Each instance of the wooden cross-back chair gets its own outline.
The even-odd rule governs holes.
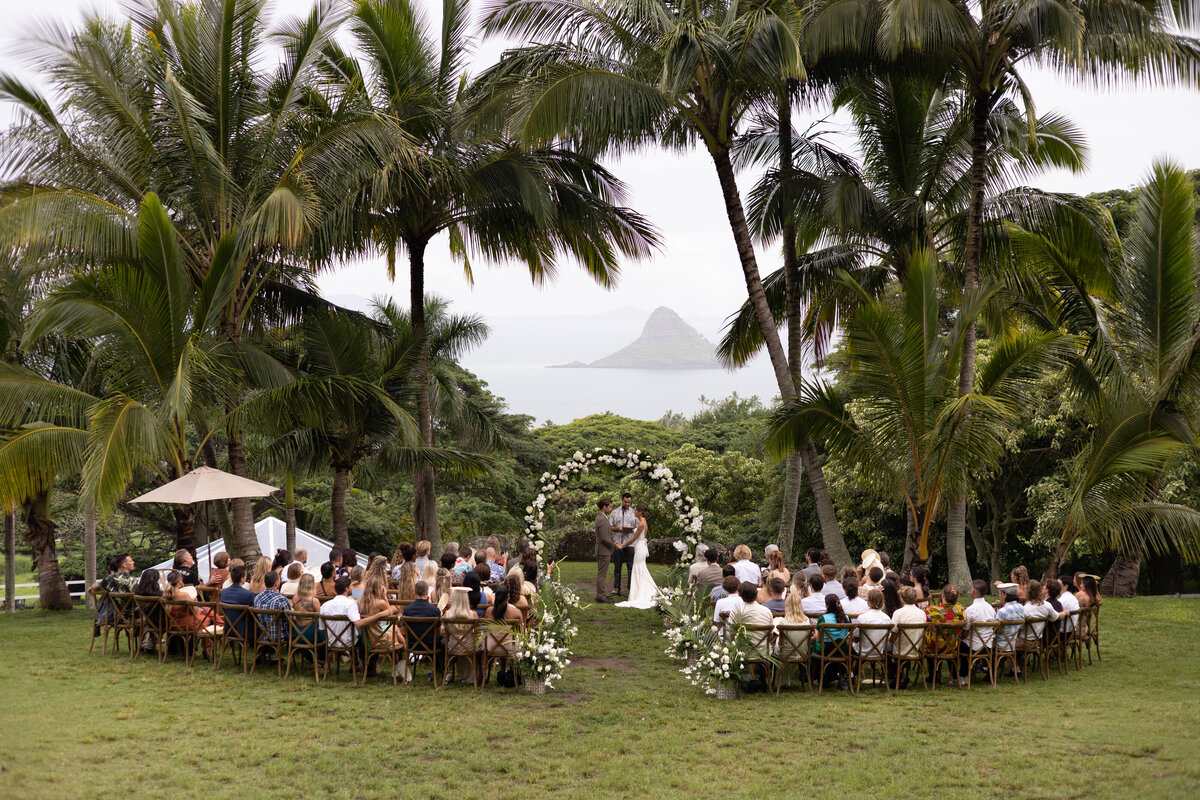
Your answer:
[[[225,621],[223,631],[216,644],[217,650],[214,660],[213,669],[220,670],[226,649],[236,648],[235,664],[240,662],[244,674],[250,670],[254,657],[254,645],[256,634],[255,623],[252,616],[254,611],[253,606],[221,603],[218,607]]]
[[[439,689],[449,683],[452,675],[456,678],[459,663],[463,659],[469,660],[472,667],[472,684],[478,688],[480,683],[480,671],[479,656],[482,649],[481,624],[478,618],[471,617],[461,619],[443,618],[443,625],[445,662],[443,666],[443,679],[438,685]]]
[[[968,647],[967,662],[967,686],[971,686],[976,666],[981,664],[987,667],[991,684],[995,687],[995,673],[993,667],[993,649],[995,630],[1001,623],[993,622],[973,622],[967,630],[967,643]]]
[[[929,634],[926,641],[926,653],[930,669],[930,685],[932,690],[936,690],[942,667],[945,666],[950,679],[958,678],[960,653],[960,646],[963,630],[963,622],[940,622],[929,624]]]
[[[322,680],[327,679],[331,666],[335,664],[339,676],[343,656],[350,662],[352,682],[357,684],[358,650],[356,646],[356,627],[347,615],[321,616],[320,622],[325,634],[325,659]]]
[[[870,667],[873,682],[880,683],[880,677],[886,692],[891,691],[888,681],[889,668],[888,647],[893,626],[887,623],[878,624],[860,624],[852,634],[854,640],[852,647],[858,647],[854,652],[854,680],[851,687],[854,694],[860,693],[865,670]]]
[[[856,625],[852,623],[819,623],[819,649],[815,654],[817,665],[816,678],[819,696],[822,693],[827,667],[842,668],[848,681],[852,667],[852,634]],[[839,638],[832,635],[837,631],[845,631],[846,635]]]
[[[318,614],[310,611],[287,610],[283,615],[288,627],[288,638],[287,667],[284,674],[285,680],[290,674],[290,669],[296,657],[304,657],[305,652],[312,659],[315,681],[320,682],[322,678],[320,667],[325,646],[325,641]]]
[[[364,627],[366,638],[364,649],[364,659],[362,685],[366,684],[372,659],[378,661],[386,659],[391,666],[392,685],[396,685],[399,672],[397,668],[406,666],[406,654],[405,643],[402,637],[398,640],[394,639],[391,633],[393,626],[399,625],[398,617],[392,617],[375,621]]]
[[[810,667],[810,655],[812,640],[819,627],[815,624],[805,624],[781,622],[776,625],[776,656],[779,663],[775,675],[775,693],[779,693],[786,675],[789,669],[803,670],[805,683],[811,692],[812,686],[812,677]]]
[[[903,623],[895,626],[894,646],[895,670],[893,677],[894,687],[899,690],[902,677],[907,673],[915,670],[922,683],[922,688],[928,688],[926,673],[925,650],[925,641],[929,623]],[[913,680],[910,675],[908,680]]]
[[[286,657],[287,639],[288,628],[283,609],[265,609],[255,608],[251,617],[254,622],[255,631],[254,638],[254,649],[255,657],[251,663],[250,672],[254,673],[258,658],[261,654],[268,653],[276,660],[277,676],[282,677],[283,662]]]

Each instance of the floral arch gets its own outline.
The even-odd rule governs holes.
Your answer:
[[[694,561],[704,518],[694,498],[685,495],[683,487],[665,464],[648,460],[641,450],[611,449],[597,447],[588,453],[576,451],[571,459],[559,465],[556,471],[542,474],[539,494],[526,509],[525,534],[539,552],[543,551],[547,542],[543,532],[545,503],[556,498],[573,476],[590,473],[591,468],[599,466],[612,468],[638,470],[637,478],[659,484],[668,503],[674,506],[676,516],[675,525],[684,535],[674,546],[680,551],[679,564],[689,564]]]

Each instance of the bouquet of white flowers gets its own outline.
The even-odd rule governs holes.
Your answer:
[[[706,634],[696,661],[681,670],[694,686],[701,686],[707,689],[717,689],[719,694],[722,687],[728,688],[751,679],[750,661],[753,655],[753,649],[740,628],[732,639],[727,639],[712,630]]]
[[[553,682],[561,679],[563,669],[570,664],[569,649],[556,640],[552,632],[535,628],[515,636],[516,645],[511,657],[525,682],[539,683],[548,688],[553,688]]]

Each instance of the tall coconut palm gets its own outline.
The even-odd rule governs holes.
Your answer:
[[[733,150],[755,110],[774,102],[781,81],[805,76],[800,45],[800,18],[797,4],[770,0],[748,3],[714,1],[699,3],[629,0],[544,0],[513,0],[497,3],[488,15],[487,30],[534,39],[533,45],[511,50],[488,77],[493,87],[493,105],[514,109],[513,129],[527,141],[548,141],[563,135],[615,151],[658,144],[675,149],[701,144],[713,162],[749,299],[783,399],[796,397],[795,377],[768,303],[732,159]],[[816,451],[810,445],[798,451],[812,488],[825,541],[844,563],[849,560]],[[785,513],[781,521],[780,540],[790,540],[794,515]]]
[[[917,559],[928,559],[932,528],[948,496],[965,490],[972,478],[985,472],[998,456],[1008,427],[1024,394],[1048,368],[1063,362],[1075,345],[1070,338],[1051,332],[1012,332],[999,341],[981,370],[976,390],[964,397],[957,395],[956,382],[966,328],[974,324],[996,286],[984,286],[967,298],[948,331],[944,327],[937,265],[929,251],[917,251],[909,264],[900,301],[877,300],[847,277],[852,289],[860,293],[861,303],[845,326],[847,369],[837,385],[808,384],[802,397],[777,412],[767,449],[782,456],[809,436],[834,453],[857,464],[879,492],[903,502],[917,533]]]
[[[1190,178],[1179,166],[1157,163],[1139,195],[1136,214],[1123,243],[1122,257],[1113,269],[1097,269],[1070,229],[1059,236],[1015,233],[1023,257],[1030,266],[1030,278],[1049,288],[1044,320],[1077,327],[1091,339],[1092,379],[1085,384],[1093,401],[1095,427],[1090,442],[1068,465],[1069,500],[1047,575],[1055,576],[1072,545],[1082,537],[1094,547],[1112,547],[1137,562],[1141,553],[1174,551],[1192,559],[1200,557],[1200,512],[1158,501],[1156,483],[1173,459],[1193,442],[1200,411],[1196,401],[1200,387],[1200,248],[1197,244],[1194,194]]]
[[[337,220],[328,233],[332,252],[358,252],[367,242],[384,250],[393,277],[397,250],[407,254],[412,325],[419,338],[424,336],[426,251],[434,237],[447,232],[451,253],[471,276],[473,254],[497,261],[514,260],[524,263],[536,283],[554,277],[558,256],[572,256],[603,286],[613,286],[621,257],[645,258],[657,241],[655,233],[641,216],[623,206],[624,186],[587,156],[558,142],[527,146],[508,137],[502,127],[483,123],[471,110],[478,87],[465,70],[472,47],[469,3],[464,0],[443,0],[442,27],[436,36],[428,33],[426,24],[413,0],[356,0],[351,7],[348,30],[358,46],[358,56],[328,47],[329,76],[357,106],[392,119],[412,141],[414,161],[401,171],[385,163],[358,196],[358,214]],[[416,536],[433,542],[435,554],[441,547],[436,504],[436,472],[427,465],[414,478]],[[417,422],[426,447],[434,445],[434,415],[430,399],[429,353],[423,344],[417,362]]]
[[[1124,74],[1158,80],[1182,79],[1193,82],[1200,71],[1200,40],[1179,33],[1197,19],[1197,5],[1190,1],[1152,0],[1142,3],[1097,3],[1080,0],[1027,0],[1015,3],[987,0],[977,4],[951,0],[834,0],[818,3],[810,45],[817,51],[839,52],[867,45],[895,58],[911,51],[944,54],[956,74],[970,113],[970,164],[965,229],[960,254],[964,295],[974,291],[981,279],[987,175],[992,167],[987,154],[995,133],[989,121],[999,104],[1017,102],[1032,131],[1037,119],[1034,98],[1019,69],[1026,63],[1037,62],[1105,84]],[[976,333],[968,331],[959,380],[959,393],[968,394],[974,385]],[[956,540],[964,540],[966,497],[958,497],[949,507],[948,532]]]
[[[147,194],[155,193],[180,235],[178,249],[190,283],[209,298],[220,292],[224,302],[213,322],[214,332],[244,351],[244,363],[227,365],[237,373],[247,364],[258,364],[257,375],[241,373],[249,385],[273,373],[248,339],[263,324],[291,318],[314,298],[307,292],[303,268],[287,255],[348,193],[364,164],[393,163],[406,138],[388,122],[357,113],[350,119],[327,115],[320,126],[309,122],[321,93],[311,87],[314,70],[336,22],[327,4],[318,4],[307,18],[282,29],[283,57],[267,59],[264,0],[142,0],[130,4],[127,19],[87,18],[77,30],[49,26],[35,33],[30,66],[54,91],[53,101],[15,75],[0,76],[0,94],[22,111],[18,122],[0,138],[0,169],[7,184],[0,189],[0,252],[35,252],[43,269],[90,268],[137,260],[136,226],[130,224]],[[249,555],[257,551],[248,499],[235,502],[231,553]],[[241,429],[229,414],[228,457],[233,473],[246,473]],[[241,393],[232,393],[225,411],[230,412]]]
[[[417,425],[402,403],[413,398],[413,369],[419,357],[418,339],[411,331],[399,333],[387,325],[346,313],[314,313],[297,326],[298,376],[290,385],[260,394],[247,402],[241,412],[282,433],[265,451],[260,459],[265,468],[297,466],[310,470],[325,468],[334,471],[330,508],[334,542],[349,547],[349,532],[345,511],[345,497],[356,474],[382,461],[384,468],[409,471],[426,465],[470,473],[484,463],[469,454],[423,446]]]

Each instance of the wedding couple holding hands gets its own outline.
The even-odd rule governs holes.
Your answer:
[[[598,503],[599,508],[595,523],[597,565],[596,602],[609,603],[607,571],[610,560],[614,566],[613,595],[620,595],[622,565],[626,565],[629,583],[628,599],[616,606],[648,609],[653,607],[657,587],[646,565],[648,553],[648,526],[646,518],[647,509],[642,503],[633,508],[630,493],[623,493],[621,506],[614,511],[608,497],[601,497]]]

